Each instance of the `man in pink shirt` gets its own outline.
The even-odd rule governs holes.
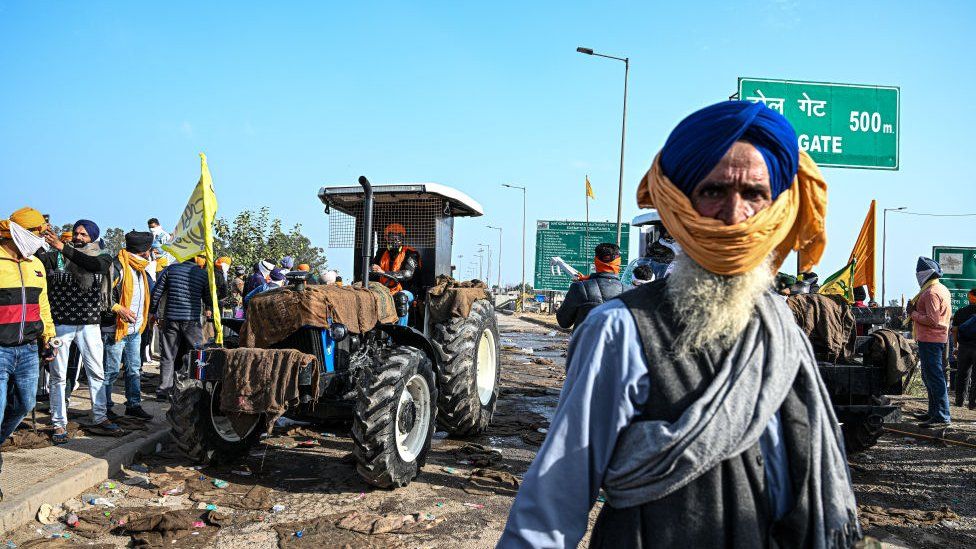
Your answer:
[[[948,290],[939,280],[942,275],[941,267],[932,259],[920,257],[917,264],[916,276],[921,289],[918,295],[909,302],[907,311],[914,325],[914,334],[918,343],[922,376],[928,395],[928,413],[918,418],[923,420],[921,426],[933,428],[944,428],[950,424],[948,391],[943,364],[943,358],[948,340],[948,333],[951,319],[950,294]]]

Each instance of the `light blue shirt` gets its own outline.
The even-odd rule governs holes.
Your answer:
[[[619,435],[641,412],[648,396],[649,378],[636,324],[631,314],[620,300],[613,300],[594,309],[575,332],[569,346],[567,376],[547,438],[525,476],[512,508],[498,548],[575,548],[586,532],[589,512],[596,500]],[[760,449],[764,457],[767,492],[776,517],[780,517],[792,507],[793,499],[781,424],[777,414],[770,422],[760,440]]]

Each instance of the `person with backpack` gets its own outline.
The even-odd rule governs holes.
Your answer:
[[[976,411],[976,376],[973,372],[976,367],[976,288],[972,288],[967,295],[969,304],[954,313],[951,324],[957,365],[956,397],[955,406],[963,406],[967,395],[967,384],[969,384],[968,397],[968,408]]]

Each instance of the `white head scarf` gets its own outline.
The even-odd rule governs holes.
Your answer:
[[[36,235],[12,221],[8,221],[12,239],[23,257],[28,258],[32,257],[39,249],[43,248],[45,243],[44,239]]]

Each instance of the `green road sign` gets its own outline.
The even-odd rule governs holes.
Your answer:
[[[969,304],[967,296],[970,289],[976,287],[976,248],[967,247],[933,246],[933,259],[939,263],[943,271],[941,281],[949,290],[952,297],[952,308],[953,312]]]
[[[559,257],[572,267],[585,275],[591,272],[594,248],[601,243],[616,243],[616,222],[550,221],[539,220],[537,224],[534,287],[537,290],[567,291],[574,279],[564,272],[554,272],[550,265],[552,257]],[[630,225],[622,223],[621,243],[622,265],[626,265],[628,261],[629,237]]]
[[[753,102],[761,102],[785,116],[795,128],[800,148],[807,151],[819,166],[898,170],[900,91],[899,87],[857,85],[750,78],[739,78],[738,94],[740,99]]]

